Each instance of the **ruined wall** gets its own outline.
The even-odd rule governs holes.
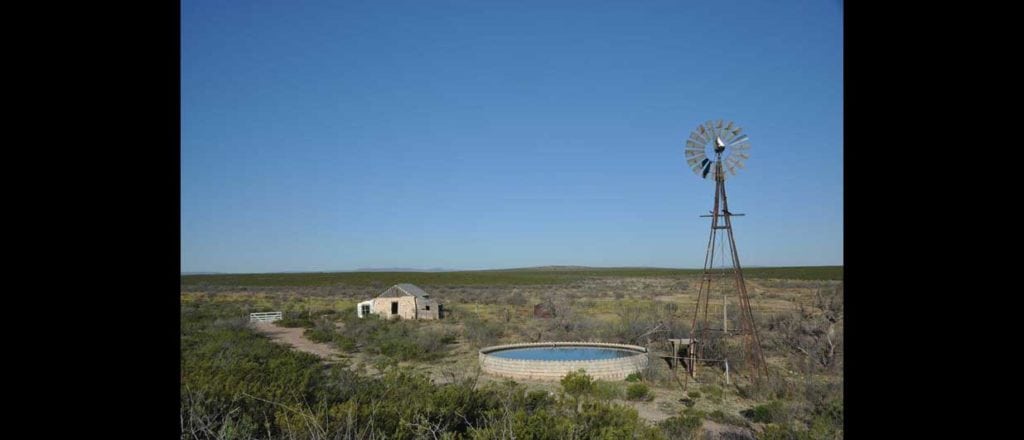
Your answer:
[[[425,300],[421,299],[417,304],[418,308],[418,319],[439,319],[438,312],[438,303],[430,299]],[[429,310],[426,309],[429,305]]]

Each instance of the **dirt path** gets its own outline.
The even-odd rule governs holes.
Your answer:
[[[328,361],[332,361],[336,360],[336,356],[340,354],[339,351],[327,344],[312,342],[303,335],[305,329],[300,327],[294,328],[280,327],[273,323],[265,323],[261,322],[251,324],[257,331],[267,336],[273,341],[286,344],[297,350],[313,354],[318,356]]]

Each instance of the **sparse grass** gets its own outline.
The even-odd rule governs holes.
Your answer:
[[[443,365],[476,366],[477,346],[517,342],[572,340],[626,342],[659,323],[672,326],[673,337],[687,337],[696,287],[692,274],[681,271],[654,271],[635,278],[616,278],[616,268],[600,271],[488,271],[484,273],[413,273],[442,281],[475,278],[462,284],[421,285],[453,312],[442,321],[399,322],[374,322],[355,318],[355,303],[379,294],[393,282],[419,282],[408,278],[394,279],[378,278],[382,273],[366,273],[363,281],[340,273],[346,283],[354,279],[367,285],[314,284],[306,287],[290,285],[201,285],[193,283],[182,287],[183,327],[185,309],[215,314],[221,326],[245,325],[249,311],[285,311],[286,323],[310,327],[309,323],[340,321],[341,331],[324,326],[309,338],[332,343],[348,352],[354,366],[374,366],[360,373],[378,376],[400,367],[436,374]],[[704,418],[723,424],[749,427],[751,422],[738,413],[760,420],[786,420],[784,433],[798,432],[816,438],[841,438],[842,420],[841,369],[814,371],[813,386],[805,384],[806,376],[784,378],[756,388],[742,379],[742,361],[731,362],[734,384],[726,389],[721,370],[714,368],[701,368],[697,386],[688,393],[681,391],[662,360],[654,358],[641,382],[591,382],[586,398],[603,402],[613,401],[639,409],[674,411],[686,405],[686,412],[661,425],[668,438],[695,438]],[[774,277],[754,281],[762,296],[753,299],[754,313],[769,361],[779,369],[803,364],[801,355],[769,342],[777,331],[768,326],[788,318],[796,304],[803,304],[817,316],[821,311],[814,307],[812,287],[838,284],[833,281],[788,280]],[[545,397],[547,392],[561,389],[559,384],[525,382],[524,400],[528,408],[546,408],[559,398]],[[570,320],[533,318],[533,306],[549,299],[571,311]],[[269,283],[288,283],[291,276],[302,282],[334,284],[337,278],[305,279],[300,274],[269,275]],[[645,404],[634,384],[647,387],[647,395],[656,395],[655,403]],[[534,275],[558,280],[553,284],[531,284]],[[651,349],[657,351],[664,334],[650,336]],[[483,385],[501,382],[482,375]],[[183,332],[182,345],[196,343]],[[750,278],[762,268],[746,271]],[[235,278],[247,282],[260,276]],[[834,268],[841,279],[842,268]]]
[[[726,412],[720,409],[718,409],[708,413],[707,418],[716,422],[728,425],[744,427],[749,427],[750,423],[742,417]]]
[[[717,404],[721,404],[723,401],[724,392],[722,388],[714,385],[708,385],[702,388],[708,400],[712,403]]]

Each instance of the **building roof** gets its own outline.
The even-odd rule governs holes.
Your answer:
[[[409,283],[404,283],[400,284],[397,284],[391,287],[379,296],[382,297],[414,296],[420,298],[424,298],[429,299],[429,294],[417,286]]]

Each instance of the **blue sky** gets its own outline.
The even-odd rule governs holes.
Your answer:
[[[183,0],[181,20],[181,271],[251,272],[347,270],[366,267],[477,269],[553,265],[701,267],[710,221],[697,217],[711,209],[714,183],[699,178],[686,167],[683,141],[703,120],[736,120],[750,137],[753,149],[745,171],[727,181],[731,211],[748,214],[733,222],[741,261],[748,266],[843,264],[843,54],[841,3],[834,1],[599,2],[376,1],[228,2]]]

